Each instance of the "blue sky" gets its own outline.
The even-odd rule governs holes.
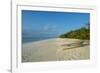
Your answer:
[[[40,11],[24,10],[22,10],[22,32],[29,35],[34,35],[32,36],[37,35],[50,35],[50,36],[52,35],[56,36],[69,31],[72,30],[73,30],[83,27],[81,26],[85,26],[85,24],[89,22],[90,18],[90,14],[88,13],[82,13],[66,12],[56,12]]]

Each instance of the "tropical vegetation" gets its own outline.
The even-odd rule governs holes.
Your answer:
[[[59,36],[61,38],[71,38],[76,39],[89,40],[90,38],[90,24],[89,23],[85,25],[85,26],[75,30],[72,30]]]

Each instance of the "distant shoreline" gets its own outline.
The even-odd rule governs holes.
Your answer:
[[[39,42],[52,39],[56,39],[54,38],[49,38],[47,39],[43,39],[34,41],[30,40],[32,41],[22,43],[22,44],[26,44],[31,43]]]
[[[35,42],[45,40],[56,38],[58,37],[47,37],[45,38],[37,38],[27,39],[29,40],[22,39],[22,44],[27,43]]]
[[[25,42],[21,44],[33,43],[43,41],[53,39],[66,39],[75,40],[79,40],[81,39],[77,39],[67,38],[63,38],[57,37],[59,38],[55,37],[53,38],[43,39],[39,40],[26,42]],[[85,41],[87,41],[86,39]]]

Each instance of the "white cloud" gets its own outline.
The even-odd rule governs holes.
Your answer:
[[[47,25],[43,27],[43,30],[47,31],[48,29],[49,31],[49,26]]]
[[[50,30],[52,31],[56,29],[58,27],[56,25],[52,25],[48,24],[49,25],[45,25],[43,28],[43,30],[47,31]]]
[[[55,29],[58,27],[55,25],[53,25],[52,28]]]

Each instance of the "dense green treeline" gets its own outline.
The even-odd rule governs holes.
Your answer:
[[[89,24],[87,24],[86,27],[82,27],[78,29],[70,31],[59,36],[61,38],[71,38],[76,39],[89,40],[90,38],[90,33]]]

